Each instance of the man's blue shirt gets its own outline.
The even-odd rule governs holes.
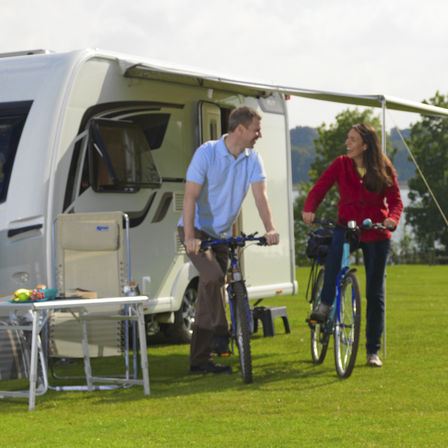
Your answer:
[[[186,180],[203,185],[196,204],[195,227],[217,238],[231,235],[232,225],[237,217],[244,199],[251,183],[262,181],[266,181],[262,160],[258,152],[253,149],[247,149],[241,153],[237,159],[227,151],[224,141],[225,134],[220,140],[206,142],[197,149],[188,168]],[[178,225],[183,226],[182,217]]]

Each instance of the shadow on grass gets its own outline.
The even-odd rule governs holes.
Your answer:
[[[188,373],[188,355],[172,354],[167,356],[161,355],[150,355],[150,366],[151,398],[156,399],[162,399],[170,397],[176,397],[207,393],[221,393],[227,391],[261,391],[269,389],[277,383],[282,384],[286,381],[294,391],[318,389],[340,381],[339,379],[333,376],[334,369],[327,368],[322,366],[315,366],[309,361],[286,361],[279,359],[281,355],[275,356],[267,362],[263,356],[253,356],[253,384],[244,384],[241,377],[237,357],[233,356],[229,360],[219,361],[224,364],[230,364],[233,369],[233,374],[212,375],[212,374],[192,375]],[[132,391],[122,396],[118,392],[114,393],[103,394],[100,399],[95,402],[99,404],[112,401],[126,401],[143,399],[140,391],[135,386]]]
[[[232,365],[233,375],[224,374],[220,375],[207,374],[195,375],[189,374],[189,345],[170,345],[153,341],[148,350],[148,356],[151,393],[149,397],[144,395],[142,386],[101,391],[56,391],[51,389],[44,395],[36,398],[36,410],[53,408],[59,402],[89,400],[92,406],[108,403],[133,402],[150,399],[161,399],[207,393],[221,393],[227,391],[257,391],[274,390],[279,387],[293,391],[308,391],[325,387],[341,381],[335,374],[333,364],[315,366],[310,359],[298,359],[298,353],[280,351],[273,353],[260,353],[259,347],[254,347],[252,355],[253,365],[253,384],[244,384],[241,377],[238,356],[234,355],[226,359],[216,359],[219,363]],[[98,367],[102,372],[92,372],[97,375],[118,371],[117,366],[123,365],[119,357],[106,359],[94,359],[91,367]],[[5,399],[8,404],[8,412],[23,412],[28,399],[20,399]],[[74,364],[68,366],[67,374],[83,374],[82,360],[77,360]],[[66,381],[49,379],[51,385],[72,384],[83,385],[84,379]]]

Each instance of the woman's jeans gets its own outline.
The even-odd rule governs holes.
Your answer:
[[[360,242],[363,253],[366,275],[366,297],[367,301],[366,324],[366,348],[368,354],[377,353],[381,346],[381,338],[384,328],[385,296],[385,272],[390,245],[390,240],[385,240],[374,242]],[[340,267],[344,237],[344,229],[336,228],[333,237],[328,253],[325,264],[325,268],[324,283],[321,295],[322,303],[332,306],[336,293],[336,283],[337,277]]]

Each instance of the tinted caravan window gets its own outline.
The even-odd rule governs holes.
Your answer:
[[[159,149],[162,145],[166,132],[170,116],[170,114],[164,113],[154,113],[150,114],[139,114],[127,117],[126,120],[132,121],[135,124],[142,129],[151,150]]]
[[[89,182],[95,191],[135,191],[139,188],[148,187],[160,187],[162,180],[152,157],[151,150],[146,137],[141,128],[130,122],[105,119],[92,120],[90,128],[89,157]]]
[[[0,202],[4,202],[6,198],[13,165],[17,149],[25,122],[33,101],[25,101],[23,102],[0,103]]]

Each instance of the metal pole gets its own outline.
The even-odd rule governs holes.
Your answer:
[[[382,150],[386,155],[386,101],[385,97],[382,97],[382,141]],[[386,344],[387,339],[386,334],[386,291],[386,276],[384,280],[384,319],[383,324],[384,322],[383,329],[383,357],[385,360],[387,355]]]

